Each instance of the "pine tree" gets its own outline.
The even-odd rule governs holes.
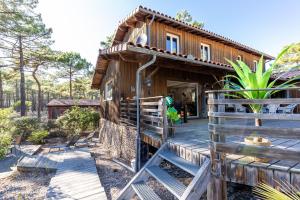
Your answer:
[[[190,13],[186,10],[184,10],[177,12],[177,13],[175,18],[186,23],[190,24],[199,28],[203,28],[204,26],[204,24],[205,23],[194,20],[193,22],[193,19]]]
[[[24,72],[26,63],[30,59],[23,53],[32,51],[37,48],[36,44],[41,40],[50,37],[52,30],[46,28],[44,23],[43,23],[40,15],[35,13],[34,9],[36,8],[38,1],[36,0],[2,0],[0,4],[0,49],[2,50],[1,54],[5,60],[5,67],[13,67],[18,69],[20,74],[20,88],[21,110],[21,116],[26,115],[26,107],[25,103],[26,99],[25,82],[25,74]]]
[[[73,84],[74,78],[78,77],[82,77],[89,72],[92,65],[78,53],[72,52],[64,52],[58,57],[57,61],[61,64],[60,69],[60,75],[59,73],[60,78],[68,79],[69,83],[69,98],[72,99],[73,97]]]

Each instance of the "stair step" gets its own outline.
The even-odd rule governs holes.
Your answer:
[[[143,132],[144,134],[150,137],[157,138],[155,139],[161,140],[161,135],[151,130],[147,129],[146,128]]]
[[[135,192],[141,200],[161,200],[161,199],[149,186],[144,183],[146,182],[140,182],[132,184],[132,187]]]
[[[186,186],[182,183],[173,177],[165,171],[159,167],[157,166],[146,167],[146,171],[152,176],[166,188],[174,195],[178,198],[180,198],[186,189]]]
[[[160,153],[159,154],[160,157],[166,160],[192,175],[195,176],[197,172],[200,168],[200,166],[194,164],[182,158],[167,150]]]

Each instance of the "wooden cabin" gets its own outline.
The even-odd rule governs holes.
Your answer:
[[[130,99],[134,99],[136,95],[136,75],[139,68],[152,61],[151,65],[141,72],[141,93],[140,97],[169,96],[173,97],[175,102],[174,105],[176,109],[180,111],[184,109],[188,118],[207,118],[206,96],[205,91],[222,87],[222,77],[227,74],[233,72],[233,68],[227,63],[226,58],[232,60],[241,60],[248,64],[254,70],[261,56],[267,61],[272,60],[272,56],[215,33],[191,25],[159,12],[140,6],[131,13],[123,20],[119,24],[115,32],[112,46],[108,49],[100,50],[92,83],[92,88],[99,89],[101,93],[100,105],[101,119],[102,127],[114,127],[112,128],[103,128],[103,131],[110,130],[110,132],[103,135],[103,139],[114,145],[111,138],[117,138],[120,136],[114,136],[127,131],[121,127],[120,119],[121,113],[120,109],[122,100]],[[136,138],[134,136],[130,136],[126,133],[124,137]],[[118,155],[122,154],[122,150],[118,150]],[[132,148],[133,142],[129,142]],[[119,127],[123,131],[118,130]]]
[[[98,100],[94,100],[82,99],[78,100],[70,99],[53,99],[47,104],[48,112],[48,119],[56,119],[60,116],[68,109],[69,109],[74,106],[83,107],[90,107],[96,109],[94,110],[99,110],[100,105]]]
[[[214,33],[190,25],[158,12],[143,7],[139,7],[120,23],[115,33],[112,47],[104,50],[100,50],[92,83],[92,87],[100,89],[103,99],[101,107],[106,118],[114,122],[118,122],[119,116],[119,103],[121,99],[131,98],[135,97],[136,77],[137,68],[151,59],[154,54],[157,54],[157,61],[143,73],[143,78],[142,97],[172,95],[179,105],[182,100],[182,93],[185,93],[188,106],[189,117],[206,117],[205,95],[204,94],[205,90],[220,87],[218,82],[226,74],[231,72],[232,68],[228,65],[225,59],[235,60],[239,59],[243,61],[254,68],[262,55],[267,61],[274,58],[271,56]],[[138,44],[139,36],[147,35],[147,41],[146,45]]]

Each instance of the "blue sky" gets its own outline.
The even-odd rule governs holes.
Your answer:
[[[275,56],[280,51],[283,46],[293,42],[300,42],[300,0],[190,0],[143,0],[55,0],[40,0],[38,10],[42,15],[43,19],[47,26],[53,28],[53,38],[56,42],[53,48],[60,50],[76,51],[89,60],[93,64],[95,64],[101,40],[104,40],[106,36],[113,33],[117,26],[118,21],[122,19],[138,6],[142,5],[155,10],[162,12],[171,16],[175,16],[177,12],[184,9],[189,11],[195,20],[203,21],[206,29],[230,38],[244,44]]]

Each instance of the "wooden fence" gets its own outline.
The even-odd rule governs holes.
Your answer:
[[[154,97],[140,98],[140,118],[141,130],[142,132],[149,131],[156,134],[160,135],[163,141],[167,140],[168,125],[166,111],[167,110],[164,98],[161,96],[157,96],[159,97]],[[121,113],[120,114],[120,122],[128,126],[132,126],[136,127],[137,113],[137,107],[135,99],[127,99],[121,101],[120,106]]]
[[[283,121],[300,121],[300,114],[268,113],[246,113],[228,112],[226,108],[229,105],[242,105],[246,107],[250,105],[260,105],[264,106],[272,104],[279,104],[283,105],[294,104],[300,104],[300,98],[280,98],[258,99],[242,99],[232,98],[232,94],[237,94],[235,90],[219,91],[207,91],[208,97],[208,109],[209,122],[208,127],[210,135],[211,167],[213,176],[208,194],[209,199],[226,199],[227,192],[226,185],[226,177],[228,172],[226,169],[226,155],[231,154],[282,160],[289,160],[300,161],[300,149],[285,149],[268,146],[263,146],[247,145],[246,143],[232,142],[229,137],[236,136],[247,136],[255,133],[255,135],[270,138],[296,139],[300,140],[300,129],[293,126],[282,126],[279,124]],[[271,126],[255,126],[254,119],[269,120],[278,120]],[[245,125],[241,124],[225,123],[230,120],[236,120],[241,119],[253,120],[253,123]],[[284,90],[299,90],[300,88],[292,88]],[[270,91],[275,89],[267,89]],[[258,92],[263,90],[257,90]]]

